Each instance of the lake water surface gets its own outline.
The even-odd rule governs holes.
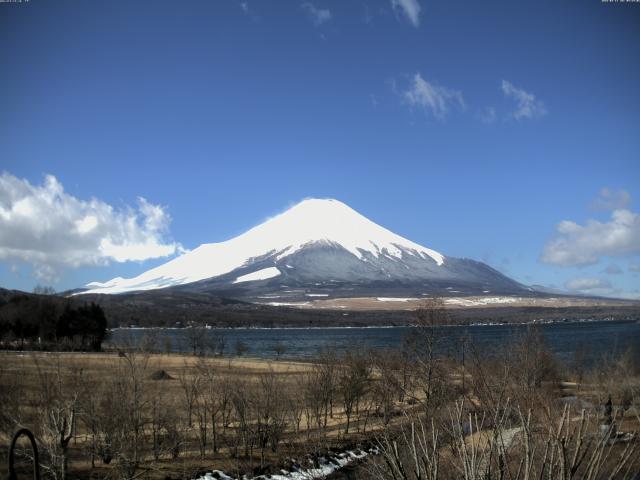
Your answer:
[[[280,357],[290,359],[312,359],[324,348],[334,348],[338,351],[373,349],[383,350],[400,346],[405,339],[417,335],[414,327],[356,327],[350,328],[207,329],[199,331],[213,344],[217,338],[223,338],[225,354],[232,354],[239,340],[248,348],[244,355],[263,358],[277,357],[276,345],[285,347]],[[636,361],[640,363],[640,323],[633,321],[586,321],[581,322],[541,324],[537,326],[546,340],[551,350],[563,361],[571,361],[578,350],[584,361],[592,363],[607,355],[619,355],[631,347]],[[439,348],[443,353],[460,354],[463,344],[473,345],[477,352],[492,352],[512,341],[526,331],[527,325],[478,325],[474,326],[445,326],[437,328],[437,337],[441,340]],[[112,332],[109,344],[138,344],[146,337],[152,337],[156,348],[162,351],[187,352],[191,350],[188,329],[117,329]]]

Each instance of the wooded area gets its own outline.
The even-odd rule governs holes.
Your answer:
[[[107,335],[107,320],[102,308],[94,303],[82,303],[51,295],[38,295],[18,294],[11,297],[6,303],[0,305],[0,349],[17,350],[61,350],[100,351],[102,343]]]

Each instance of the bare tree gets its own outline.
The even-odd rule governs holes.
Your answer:
[[[326,428],[327,422],[327,416],[333,418],[333,414],[334,400],[336,396],[337,384],[337,377],[338,361],[337,354],[334,348],[329,348],[322,351],[314,366],[321,394],[320,398],[324,405],[324,425]]]
[[[409,357],[414,366],[413,386],[419,388],[421,392],[420,398],[414,396],[414,400],[421,401],[427,410],[441,406],[447,395],[447,388],[450,383],[438,351],[441,341],[441,327],[450,323],[450,317],[441,298],[433,297],[424,300],[421,306],[415,311],[416,319],[415,329],[405,345]]]
[[[389,423],[396,409],[396,402],[402,401],[404,397],[403,391],[407,388],[407,381],[405,377],[405,366],[402,357],[398,351],[388,350],[376,355],[372,355],[372,363],[375,367],[377,378],[373,381],[371,386],[372,392],[372,398],[375,404],[374,407],[377,414],[382,417],[384,426]]]
[[[305,411],[305,401],[304,390],[305,384],[303,375],[296,375],[294,381],[285,398],[286,408],[289,414],[290,420],[290,424],[294,426],[294,430],[296,434],[299,434],[303,415]]]
[[[233,384],[231,390],[231,400],[233,407],[234,414],[237,424],[236,447],[242,442],[244,443],[244,458],[250,457],[253,450],[253,445],[251,417],[251,410],[250,399],[252,395],[251,387],[247,381],[238,379]]]
[[[184,367],[178,376],[179,381],[183,396],[183,400],[187,418],[187,426],[190,428],[193,424],[192,420],[194,407],[197,398],[199,386],[201,379],[200,375],[196,374],[195,375],[185,359]]]
[[[281,355],[285,353],[286,349],[286,346],[281,342],[279,342],[274,345],[273,350],[276,354],[276,357],[279,359]]]
[[[323,352],[319,359],[312,365],[311,369],[303,374],[299,381],[299,387],[302,392],[306,421],[307,438],[314,427],[319,433],[323,433],[328,421],[328,417],[333,415],[333,407],[334,397],[336,393],[337,375],[337,361],[333,350]]]
[[[285,403],[283,400],[283,393],[285,389],[282,381],[277,374],[271,370],[260,376],[259,380],[258,389],[255,396],[251,400],[252,408],[255,419],[255,434],[258,445],[260,447],[261,461],[261,468],[265,467],[265,449],[270,445],[273,452],[276,452],[282,435],[286,427],[286,422]]]
[[[196,385],[196,393],[194,401],[194,410],[196,421],[195,430],[201,458],[204,458],[208,444],[208,439],[210,415],[212,399],[209,395],[204,381],[199,381]],[[201,375],[195,374],[199,377]]]
[[[246,354],[248,350],[248,347],[246,343],[239,339],[235,342],[234,347],[234,351],[237,357],[238,356],[242,356]]]
[[[109,381],[108,387],[105,391],[108,395],[101,399],[100,425],[102,441],[101,447],[103,459],[108,463],[113,459],[117,459],[117,468],[122,476],[129,478],[133,477],[143,460],[142,449],[146,442],[146,428],[149,422],[148,415],[150,408],[150,401],[148,393],[145,388],[149,358],[148,351],[131,351],[120,355],[114,369],[114,375]],[[114,402],[113,398],[117,398],[118,402]]]
[[[512,371],[511,375],[514,381],[514,386],[517,390],[512,392],[512,396],[518,396],[523,401],[544,390],[542,388],[544,382],[557,382],[559,378],[559,368],[558,363],[548,346],[539,328],[535,325],[527,327],[525,332],[514,340],[506,350],[506,358],[503,360],[505,364],[509,365]]]
[[[55,295],[56,293],[55,289],[51,286],[45,286],[38,284],[33,288],[33,292],[34,294],[43,295]]]
[[[338,372],[338,383],[343,409],[346,419],[345,433],[349,432],[350,424],[354,410],[358,413],[359,402],[366,392],[370,381],[371,372],[369,360],[366,356],[349,353],[344,358]]]
[[[517,406],[512,406],[518,415],[513,420],[505,413],[493,419],[470,408],[460,401],[449,409],[449,419],[438,425],[436,420],[423,414],[408,414],[405,421],[396,429],[385,429],[378,438],[382,461],[371,463],[375,478],[401,480],[460,478],[466,480],[495,479],[531,480],[536,479],[630,479],[638,465],[638,444],[633,441],[619,447],[610,441],[611,429],[604,431],[595,430],[590,416],[584,410],[576,418],[568,406],[550,418],[548,424],[535,424],[530,413],[525,413]],[[507,401],[494,410],[506,412],[510,409]]]
[[[40,437],[42,445],[46,451],[49,462],[45,465],[51,476],[57,479],[65,480],[68,474],[69,452],[70,441],[75,436],[82,373],[81,369],[73,368],[68,371],[61,366],[59,361],[51,365],[44,365],[34,356],[34,362],[37,368],[41,396],[39,402]]]
[[[317,370],[313,369],[303,375],[300,382],[300,389],[303,395],[303,403],[305,411],[307,439],[309,439],[313,427],[320,431],[323,427],[323,423],[326,401],[325,403],[326,391]]]
[[[209,353],[212,346],[209,336],[209,331],[202,327],[193,326],[184,329],[188,345],[193,356],[201,356]]]
[[[182,437],[179,426],[181,422],[176,413],[177,409],[163,387],[157,387],[151,394],[149,402],[150,414],[149,427],[151,438],[151,449],[154,460],[158,461],[162,457],[168,454],[173,460],[179,456],[182,445]]]
[[[102,391],[104,384],[97,384],[88,381],[84,382],[82,392],[79,398],[79,411],[78,418],[84,426],[89,436],[88,445],[85,446],[86,453],[90,456],[91,467],[95,469],[95,463],[96,457],[99,457],[99,450],[101,430],[100,413],[100,401],[106,394]]]

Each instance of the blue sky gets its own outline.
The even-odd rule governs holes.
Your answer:
[[[598,0],[453,2],[429,0],[329,1],[120,1],[106,2],[33,0],[21,3],[0,3],[0,244],[0,286],[30,290],[37,283],[50,284],[60,290],[114,277],[135,275],[201,243],[227,240],[305,197],[336,197],[392,231],[443,253],[485,261],[519,281],[616,296],[640,297],[640,218],[638,214],[640,184],[640,3],[602,3]]]

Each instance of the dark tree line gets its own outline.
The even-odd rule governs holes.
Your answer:
[[[0,347],[5,348],[27,348],[99,351],[107,333],[107,320],[102,308],[95,303],[76,305],[69,300],[49,295],[38,295],[16,294],[0,307]]]

